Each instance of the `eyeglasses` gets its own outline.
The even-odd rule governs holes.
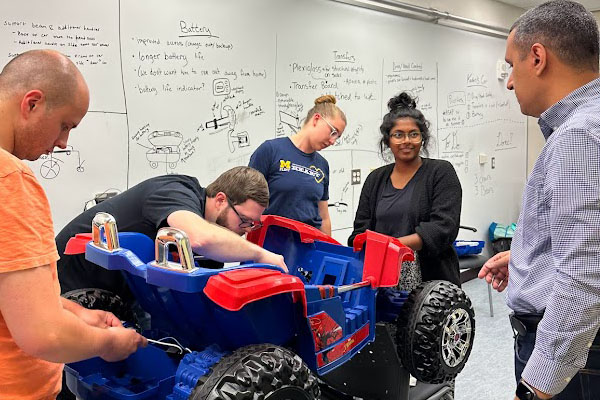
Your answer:
[[[417,131],[413,131],[408,133],[400,132],[392,132],[389,137],[397,141],[403,141],[407,139],[412,142],[417,142],[421,141],[422,137],[421,132]]]
[[[241,222],[239,225],[239,227],[244,229],[248,228],[252,231],[259,229],[264,225],[261,221],[256,221],[248,218],[240,214],[237,210],[234,205],[231,201],[228,196],[226,198],[229,206],[231,207],[240,220]]]
[[[339,138],[341,135],[341,133],[329,122],[321,115],[319,114],[322,120],[329,126],[331,130],[330,132],[330,136],[335,139]]]

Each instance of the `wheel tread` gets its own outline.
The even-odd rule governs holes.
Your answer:
[[[307,395],[308,400],[318,399],[320,395],[320,390],[316,376],[311,372],[301,358],[290,351],[275,345],[263,344],[243,347],[223,359],[212,368],[209,378],[199,382],[189,399],[194,400],[255,400],[262,399],[269,393],[284,386],[293,386],[303,389]]]
[[[399,315],[397,322],[397,335],[396,340],[398,353],[405,368],[420,381],[431,383],[440,383],[452,380],[461,371],[469,356],[475,331],[475,324],[474,313],[470,300],[460,288],[448,281],[431,281],[425,282],[411,293],[404,306],[404,312]],[[445,364],[441,354],[441,341],[445,319],[456,308],[462,308],[466,310],[471,320],[472,329],[470,346],[463,361],[455,367],[451,367]]]
[[[126,303],[117,295],[107,290],[96,288],[84,288],[80,289],[76,289],[65,293],[61,296],[76,303],[87,309],[100,309],[105,311],[109,311],[116,315],[119,319],[128,321],[135,322],[133,312],[130,306]]]

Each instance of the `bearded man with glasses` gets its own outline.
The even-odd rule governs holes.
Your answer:
[[[221,267],[223,262],[251,261],[276,265],[287,271],[283,257],[268,251],[244,239],[242,235],[261,226],[260,219],[269,202],[269,193],[267,183],[261,173],[249,167],[239,166],[225,172],[204,189],[195,177],[183,175],[167,175],[151,178],[107,200],[84,212],[68,223],[55,239],[60,256],[58,264],[58,275],[62,293],[85,288],[105,289],[119,296],[126,302],[133,301],[133,297],[120,271],[109,271],[85,260],[84,255],[64,255],[66,242],[77,233],[88,232],[93,218],[97,212],[108,212],[114,216],[120,231],[142,233],[154,239],[159,228],[169,226],[183,230],[189,236],[193,251],[207,259],[200,264],[204,267]]]

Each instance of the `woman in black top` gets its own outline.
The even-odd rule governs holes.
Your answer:
[[[427,156],[427,146],[430,140],[429,123],[416,107],[416,102],[408,94],[404,92],[388,101],[389,112],[385,115],[380,128],[381,133],[380,148],[382,154],[389,149],[394,157],[395,162],[372,171],[367,178],[363,187],[354,223],[354,230],[347,242],[351,246],[355,236],[368,229],[396,237],[404,244],[417,252],[423,281],[441,279],[460,285],[458,259],[452,244],[458,233],[461,209],[462,189],[456,173],[452,165],[447,161],[420,157],[421,151]]]

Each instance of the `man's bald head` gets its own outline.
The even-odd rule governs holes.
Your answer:
[[[69,58],[59,52],[51,50],[31,50],[17,56],[6,65],[0,74],[0,94],[21,96],[31,90],[39,90],[44,93],[48,107],[53,108],[62,106],[73,100],[73,96],[78,95],[82,91],[87,93],[87,86],[81,73]]]
[[[32,50],[24,53],[16,57],[7,64],[0,74],[0,146],[21,159],[36,160],[40,155],[52,152],[55,147],[66,148],[70,131],[78,125],[87,112],[89,105],[89,90],[82,75],[74,64],[64,55],[56,51],[48,50]]]

